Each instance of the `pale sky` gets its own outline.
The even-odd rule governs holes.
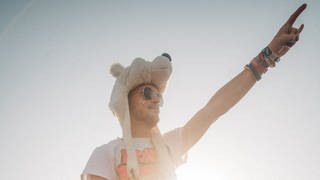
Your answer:
[[[295,24],[296,28],[305,23],[305,28],[300,37],[300,41],[282,59],[275,69],[270,69],[243,99],[230,111],[213,124],[199,142],[190,150],[188,161],[177,170],[179,180],[209,179],[226,180],[299,180],[303,179],[318,180],[320,176],[320,110],[318,104],[320,100],[320,34],[320,2],[316,0],[298,1],[284,0],[261,1],[202,0],[194,1],[124,1],[90,0],[0,0],[0,138],[1,142],[0,169],[0,179],[7,180],[35,179],[58,180],[79,179],[81,172],[94,148],[121,136],[120,125],[107,107],[114,79],[109,73],[109,68],[114,62],[119,62],[126,66],[136,57],[152,60],[163,52],[169,53],[173,60],[173,73],[164,97],[166,102],[161,110],[159,126],[163,132],[184,125],[209,99],[217,90],[243,69],[244,65],[269,43],[280,27],[301,4],[307,3],[308,7]]]

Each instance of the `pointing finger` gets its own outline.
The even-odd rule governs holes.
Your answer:
[[[299,15],[306,9],[307,5],[308,4],[304,4],[300,6],[290,17],[286,23],[287,24],[291,26],[293,25]]]

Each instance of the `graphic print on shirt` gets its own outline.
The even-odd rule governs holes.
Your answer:
[[[146,148],[142,151],[140,150],[136,150],[136,154],[139,165],[139,173],[140,177],[145,177],[152,176],[156,174],[158,174],[158,169],[156,164],[157,158],[157,154],[155,149],[153,148]],[[120,164],[116,167],[116,172],[119,178],[119,180],[129,180],[127,172],[127,152],[125,149],[121,149],[121,160]]]

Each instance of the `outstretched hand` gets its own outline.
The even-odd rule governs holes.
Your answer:
[[[303,4],[293,13],[287,21],[280,29],[268,46],[272,51],[273,53],[279,57],[283,56],[299,39],[299,35],[302,31],[304,27],[304,24],[300,25],[300,27],[298,28],[293,27],[293,25],[296,20],[301,13],[306,9],[307,5]]]

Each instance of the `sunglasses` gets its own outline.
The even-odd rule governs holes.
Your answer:
[[[159,98],[160,102],[159,105],[162,106],[163,104],[163,100],[162,95],[153,91],[152,88],[151,88],[147,86],[145,86],[142,90],[144,97],[147,100],[151,100],[155,98]]]

